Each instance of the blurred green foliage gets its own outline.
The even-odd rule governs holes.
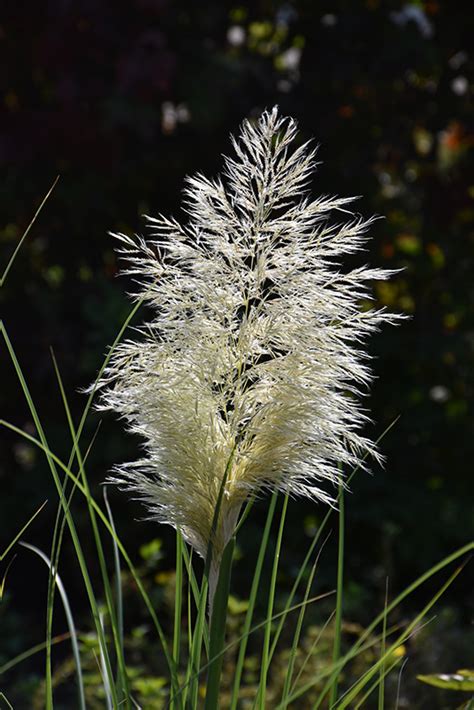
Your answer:
[[[368,259],[375,265],[401,270],[390,283],[377,284],[377,303],[412,315],[410,322],[380,334],[371,344],[377,378],[368,405],[376,422],[370,433],[376,436],[399,414],[400,419],[381,445],[388,464],[373,476],[359,474],[348,502],[347,609],[363,621],[384,597],[386,576],[396,590],[472,535],[474,291],[473,57],[469,50],[474,30],[474,16],[457,4],[433,0],[408,3],[392,0],[241,2],[148,0],[119,4],[98,0],[38,3],[5,0],[0,19],[0,163],[3,177],[0,217],[0,263],[5,264],[44,195],[58,172],[62,178],[19,254],[0,297],[0,309],[54,449],[66,457],[71,444],[48,350],[53,347],[77,418],[85,401],[77,390],[90,382],[130,307],[124,293],[134,285],[114,279],[119,269],[108,230],[144,231],[143,213],[178,213],[184,175],[199,171],[214,176],[242,118],[255,116],[275,103],[300,121],[301,141],[315,135],[322,163],[313,189],[319,193],[362,194],[357,207],[365,216],[376,213],[386,217],[375,224]],[[0,469],[2,531],[6,541],[47,497],[50,502],[31,532],[37,545],[48,548],[55,514],[53,487],[41,455],[22,440],[2,434]],[[1,610],[22,648],[39,640],[34,625],[41,622],[42,599],[22,583],[22,574],[43,578],[44,572],[19,558],[8,572],[17,610],[32,624],[25,633],[13,610]],[[90,478],[99,486],[113,463],[134,457],[139,443],[123,434],[121,425],[109,419],[103,422],[89,459]],[[283,560],[282,584],[290,581],[308,530],[317,525],[324,511],[301,503],[290,505],[288,542]],[[2,350],[2,416],[32,432],[31,419],[6,353]],[[120,532],[138,548],[157,536],[154,525],[134,522],[141,512],[118,494],[113,502]],[[454,621],[462,629],[470,612],[469,584],[460,582],[450,594],[460,610]],[[150,564],[160,558],[165,570],[172,547],[169,531],[163,531],[164,546],[143,548]],[[254,560],[259,519],[245,525],[240,543],[245,554]],[[244,565],[236,566],[236,591],[244,598],[247,590]],[[13,637],[0,643],[0,662],[18,650]],[[70,587],[80,579],[67,555],[62,564]],[[331,554],[326,552],[322,585],[332,579]],[[96,415],[85,430],[90,441],[99,421]],[[78,584],[76,606],[84,601]],[[441,666],[422,669],[423,673],[437,672]],[[467,660],[459,658],[452,671]]]

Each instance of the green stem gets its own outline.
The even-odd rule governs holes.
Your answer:
[[[229,710],[236,710],[237,706],[240,685],[244,664],[248,638],[250,632],[257,595],[260,583],[261,575],[269,538],[271,526],[277,503],[278,493],[274,492],[271,498],[265,526],[263,536],[259,547],[259,551],[250,593],[249,604],[243,628],[243,634],[239,649],[238,658],[234,674],[234,678],[231,705]]]
[[[174,630],[173,637],[173,657],[177,667],[179,663],[181,637],[181,619],[182,597],[183,563],[183,539],[180,531],[176,530],[176,575],[175,598]]]
[[[274,603],[276,591],[276,585],[278,568],[282,541],[288,503],[288,497],[287,494],[283,500],[283,504],[280,521],[271,578],[268,600],[267,617],[264,634],[261,665],[261,673],[258,692],[256,700],[256,706],[261,710],[265,710],[265,700],[268,670],[270,662],[269,657],[272,622]]]
[[[340,490],[338,499],[339,505],[339,528],[338,551],[337,586],[334,645],[333,648],[333,666],[337,665],[340,657],[341,643],[342,614],[343,594],[344,551],[344,492],[343,483],[341,479],[340,484]],[[335,675],[331,690],[329,706],[331,708],[336,704],[338,689],[338,675]]]
[[[380,671],[380,680],[378,696],[378,710],[384,710],[385,704],[385,678],[386,674],[385,663],[382,663]],[[385,612],[383,622],[383,626],[381,646],[381,659],[385,658],[386,646],[387,615]],[[385,599],[384,610],[386,611],[388,603],[388,577],[386,578]]]
[[[218,710],[220,680],[222,668],[225,633],[233,554],[235,546],[235,537],[232,537],[224,551],[220,565],[219,576],[213,601],[211,618],[209,651],[210,661],[207,680],[205,710]]]

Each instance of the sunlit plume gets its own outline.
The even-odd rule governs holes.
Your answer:
[[[219,517],[212,541],[216,569],[224,547],[233,534],[244,501],[269,489],[333,505],[342,470],[357,466],[368,453],[379,458],[372,443],[360,433],[368,418],[359,401],[372,380],[363,343],[383,322],[396,321],[398,317],[368,306],[370,281],[387,278],[391,272],[364,266],[344,271],[342,259],[363,249],[372,220],[364,220],[348,210],[353,198],[309,197],[308,188],[315,169],[315,150],[309,143],[293,147],[298,138],[295,121],[280,117],[276,107],[254,123],[245,120],[238,140],[233,140],[234,157],[225,159],[223,176],[211,181],[200,174],[187,180],[185,207],[189,220],[184,226],[167,217],[149,218],[150,239],[116,234],[128,263],[127,272],[141,283],[139,294],[153,310],[153,320],[141,326],[139,338],[122,343],[115,352],[100,384],[100,407],[116,411],[125,419],[128,430],[143,438],[144,454],[139,460],[117,466],[110,480],[145,502],[150,518],[177,528],[202,557],[206,555],[221,484],[225,480]]]

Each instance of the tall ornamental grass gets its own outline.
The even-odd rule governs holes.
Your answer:
[[[412,621],[394,627],[390,615],[414,590],[474,549],[472,542],[451,554],[390,600],[349,649],[343,643],[345,510],[348,484],[369,459],[381,461],[377,446],[361,433],[369,418],[360,401],[372,381],[364,341],[383,323],[394,323],[401,317],[370,307],[370,281],[389,278],[391,272],[362,266],[344,271],[343,257],[362,251],[371,222],[348,211],[352,199],[308,196],[315,165],[315,150],[308,144],[296,146],[296,122],[281,117],[275,107],[254,123],[244,122],[238,141],[233,139],[234,157],[226,159],[222,178],[211,180],[199,175],[188,180],[185,196],[186,225],[165,217],[150,218],[151,239],[118,235],[128,271],[139,284],[136,303],[105,358],[78,424],[73,419],[57,362],[52,359],[71,437],[71,455],[66,462],[53,452],[6,327],[1,325],[3,338],[37,430],[33,435],[2,419],[1,424],[44,452],[58,493],[58,512],[49,555],[28,543],[26,549],[42,558],[49,572],[45,642],[0,667],[0,678],[32,653],[45,649],[44,706],[53,709],[56,683],[53,660],[54,644],[70,641],[79,709],[99,699],[106,708],[263,708],[386,708],[386,678],[400,672],[405,641],[428,619],[432,607],[463,568],[455,568]],[[176,529],[176,567],[172,632],[166,633],[142,575],[133,565],[106,494],[102,503],[92,497],[82,433],[94,399],[98,408],[116,411],[132,433],[139,435],[144,450],[140,460],[118,464],[107,480],[145,503],[148,518]],[[151,702],[127,654],[127,615],[121,581],[126,573],[133,578],[154,629],[160,650],[156,665],[166,669],[166,678],[157,678]],[[254,500],[270,493],[267,517],[254,566],[248,580],[248,597],[239,631],[227,639],[229,598],[236,536],[250,514]],[[303,558],[283,607],[277,600],[279,561],[284,552],[286,514],[290,498],[306,497],[328,509]],[[329,520],[338,514],[338,558],[332,610],[309,652],[301,650],[308,607],[325,597],[317,589],[317,567]],[[87,644],[77,628],[66,585],[59,573],[65,531],[70,534],[90,605],[97,678],[93,697],[85,673]],[[74,517],[79,505],[89,513],[100,577],[94,579]],[[331,660],[316,672],[305,673],[327,628],[332,632]],[[290,621],[292,631],[284,677],[276,691],[273,672]],[[151,305],[153,316],[131,339],[124,339],[128,326],[143,301]],[[66,612],[68,632],[58,640],[52,634],[56,588]],[[260,643],[259,669],[250,686],[244,672],[250,644]],[[265,616],[256,616],[257,594],[264,583],[268,588]],[[369,651],[377,657],[357,676],[358,661]],[[13,264],[17,248],[2,277],[2,285]]]
[[[295,149],[296,122],[281,118],[275,107],[254,125],[245,121],[238,141],[233,140],[235,158],[225,158],[224,176],[212,181],[200,175],[188,179],[184,204],[190,219],[185,226],[164,217],[149,218],[153,239],[131,238],[119,233],[123,253],[130,264],[127,273],[141,279],[140,297],[153,308],[155,318],[141,327],[141,338],[118,345],[99,383],[102,407],[116,411],[125,419],[129,430],[145,439],[145,454],[139,461],[118,465],[111,480],[145,501],[151,519],[174,526],[203,559],[212,554],[210,562],[211,602],[225,548],[233,536],[244,503],[267,489],[332,504],[342,468],[360,466],[365,453],[377,455],[372,443],[359,433],[367,418],[359,402],[371,379],[362,343],[381,323],[397,319],[383,310],[361,308],[361,301],[369,299],[368,282],[389,277],[389,271],[365,267],[342,271],[341,259],[362,249],[371,223],[346,211],[352,199],[310,198],[307,191],[315,168],[315,150],[304,144]],[[343,218],[341,223],[328,222],[330,213]]]

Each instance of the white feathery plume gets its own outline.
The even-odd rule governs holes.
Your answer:
[[[357,467],[368,452],[379,458],[373,444],[358,432],[368,419],[358,400],[372,380],[362,342],[383,323],[399,319],[383,310],[361,310],[360,300],[369,298],[368,281],[390,277],[391,271],[363,267],[342,271],[340,257],[362,250],[372,219],[364,220],[345,209],[354,198],[308,198],[307,189],[315,168],[315,150],[307,143],[292,151],[296,122],[281,117],[276,107],[262,115],[255,125],[245,120],[238,140],[232,139],[236,157],[225,159],[224,179],[209,180],[200,174],[187,180],[185,204],[189,220],[185,226],[163,216],[148,219],[154,231],[150,241],[119,234],[129,265],[127,273],[140,276],[141,294],[154,310],[154,319],[141,328],[141,340],[127,340],[116,349],[101,382],[101,408],[114,410],[124,417],[129,430],[145,439],[145,455],[138,461],[117,466],[112,480],[145,502],[151,518],[177,528],[202,557],[206,555],[221,484],[227,472],[218,522],[213,535],[213,568],[215,577],[222,551],[233,534],[242,505],[250,495],[269,489],[334,504],[325,483],[339,484],[339,466]],[[328,217],[335,211],[351,215],[349,221],[335,224]]]

